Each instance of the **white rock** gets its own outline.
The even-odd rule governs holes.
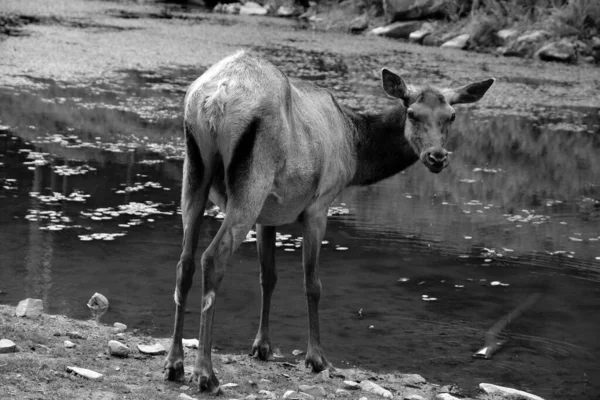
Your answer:
[[[439,394],[434,398],[437,400],[461,400],[456,397],[455,397],[448,393],[441,393],[443,394]]]
[[[199,340],[197,339],[182,339],[182,343],[184,347],[192,348],[197,349],[199,346]]]
[[[185,400],[197,400],[197,399],[188,395],[184,393],[180,393],[178,397],[178,399]]]
[[[113,332],[122,332],[126,330],[127,329],[127,325],[124,324],[119,322],[115,322],[113,325]]]
[[[64,343],[64,347],[67,348],[74,348],[76,346],[75,343],[72,342],[68,340],[65,340]]]
[[[109,353],[110,355],[118,357],[127,357],[131,351],[129,347],[122,343],[118,341],[114,340],[110,340],[108,343]]]
[[[486,383],[482,383],[478,386],[488,394],[492,394],[501,395],[507,397],[519,397],[528,400],[544,400],[544,399],[536,395],[531,394],[520,390],[495,385]]]
[[[266,15],[268,12],[268,10],[255,2],[249,1],[240,7],[239,14],[242,15]]]
[[[298,356],[304,354],[304,351],[296,349],[292,351],[292,353],[294,356]]]
[[[360,384],[354,381],[347,380],[343,381],[343,382],[342,388],[351,390],[355,390],[360,388]]]
[[[283,399],[287,399],[288,398],[293,394],[296,392],[292,390],[289,390],[285,392],[283,396]]]
[[[0,354],[16,352],[16,345],[13,341],[6,339],[1,339],[0,342]]]
[[[345,396],[343,397],[349,396],[351,395],[349,391],[341,388],[337,388],[335,393],[336,393],[337,396]]]
[[[467,45],[469,38],[470,40],[470,35],[468,34],[462,34],[442,44],[441,47],[446,48],[464,49]]]
[[[416,394],[411,394],[413,395],[406,396],[405,395],[404,400],[425,400],[424,397],[421,396]]]
[[[104,295],[101,294],[96,292],[89,300],[87,304],[88,308],[89,308],[94,311],[102,311],[108,309],[109,305],[109,303],[107,299]]]
[[[259,393],[260,394],[264,396],[265,398],[274,400],[277,398],[276,394],[270,391],[264,390],[260,390]]]
[[[369,35],[374,35],[387,37],[394,38],[408,38],[412,32],[419,30],[423,22],[420,21],[404,21],[400,22],[396,22],[382,27],[375,28],[368,32]]]
[[[547,32],[542,30],[537,30],[535,31],[529,32],[522,35],[515,40],[519,43],[524,42],[536,42],[541,41],[545,39],[551,35]]]
[[[101,380],[103,377],[103,375],[97,372],[88,369],[76,367],[67,366],[66,368],[68,372],[72,372],[91,380]]]
[[[314,397],[325,397],[326,393],[325,389],[321,386],[303,385],[299,385],[299,388],[300,392],[308,394]]]
[[[153,345],[147,345],[137,344],[137,347],[140,352],[145,354],[154,355],[159,355],[164,354],[167,352],[166,351],[162,344],[158,343],[157,343]]]
[[[220,386],[222,388],[236,387],[239,386],[238,384],[234,383],[227,383]]]
[[[391,392],[385,389],[373,382],[369,380],[363,380],[359,385],[361,389],[361,390],[376,394],[383,397],[388,398],[393,398],[393,396]]]
[[[496,35],[503,43],[505,43],[514,37],[518,36],[518,31],[514,29],[502,29],[497,32]]]
[[[16,316],[20,317],[35,318],[39,317],[43,311],[43,301],[39,299],[26,298],[28,299],[20,301],[16,309]]]

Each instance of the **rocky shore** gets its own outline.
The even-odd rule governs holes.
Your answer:
[[[0,373],[3,378],[0,382],[0,391],[3,399],[45,398],[50,399],[93,399],[97,400],[128,399],[197,399],[201,396],[190,382],[175,383],[164,381],[162,372],[164,357],[171,340],[153,338],[119,323],[108,326],[93,320],[81,321],[58,315],[49,315],[42,312],[42,300],[26,299],[17,306],[0,306]],[[402,372],[382,374],[360,369],[340,369],[334,374],[325,371],[316,375],[304,366],[302,350],[280,349],[270,362],[258,361],[246,354],[223,354],[215,347],[213,359],[221,382],[221,394],[222,398],[251,400],[266,399],[310,400],[324,398],[340,398],[370,400],[385,398],[403,400],[457,400],[461,399],[504,400],[518,399],[541,400],[538,396],[488,383],[481,383],[479,388],[460,388],[448,383],[430,383],[421,375]],[[185,368],[188,375],[193,368],[197,339],[184,340]],[[464,396],[464,389],[477,393],[476,397]]]

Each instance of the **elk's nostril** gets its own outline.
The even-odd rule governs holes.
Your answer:
[[[443,163],[447,158],[447,153],[442,151],[432,151],[434,152],[429,153],[428,157],[431,162],[436,163]]]

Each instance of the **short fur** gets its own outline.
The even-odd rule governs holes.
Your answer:
[[[382,81],[385,92],[400,100],[396,106],[381,114],[359,114],[339,104],[329,91],[308,82],[290,79],[271,63],[255,58],[244,52],[238,52],[214,65],[191,85],[185,97],[184,118],[186,153],[184,164],[182,192],[183,249],[177,268],[175,299],[176,311],[172,346],[165,364],[167,380],[180,380],[184,376],[182,338],[186,300],[195,270],[195,255],[201,221],[208,197],[227,213],[217,234],[202,256],[203,294],[200,321],[199,348],[193,375],[202,391],[218,392],[219,384],[213,371],[211,358],[212,326],[217,293],[229,258],[245,238],[250,228],[256,223],[262,297],[260,326],[251,351],[257,358],[266,359],[272,354],[268,327],[271,296],[276,283],[275,254],[275,226],[298,221],[302,224],[304,280],[309,319],[309,336],[306,363],[316,371],[331,367],[321,348],[318,311],[321,286],[317,269],[321,242],[325,233],[328,207],[337,195],[348,185],[367,185],[394,175],[420,159],[432,172],[440,172],[447,164],[447,153],[442,146],[454,114],[450,104],[478,100],[494,81],[483,81],[454,90],[441,91],[427,87],[421,90],[408,85],[397,75],[386,69],[382,69]]]

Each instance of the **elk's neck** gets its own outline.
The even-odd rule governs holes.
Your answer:
[[[358,114],[348,109],[344,110],[354,128],[355,138],[356,172],[350,185],[368,185],[389,177],[407,168],[418,160],[418,156],[409,143],[404,134],[406,117],[406,109],[402,106],[397,106],[379,114]]]

